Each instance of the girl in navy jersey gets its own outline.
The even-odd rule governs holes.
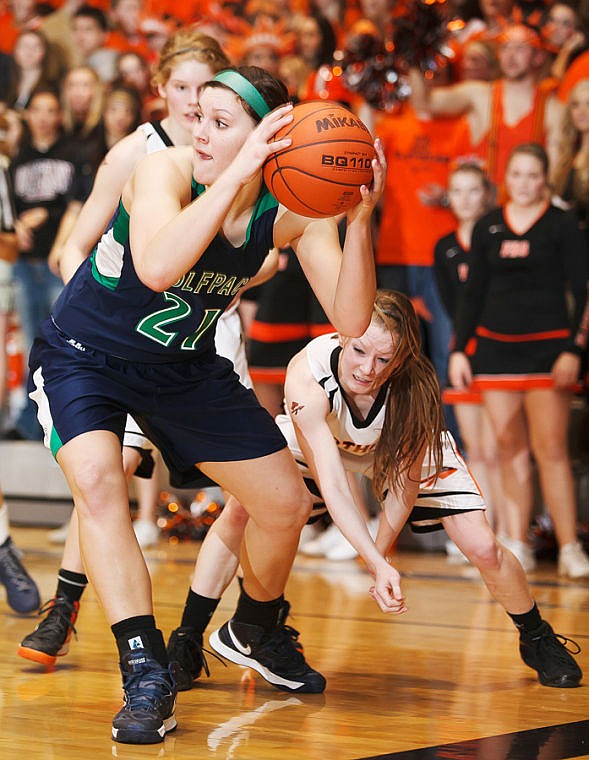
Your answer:
[[[289,362],[285,386],[285,413],[276,418],[297,463],[313,492],[320,494],[339,528],[365,561],[375,582],[369,591],[384,613],[402,613],[407,611],[398,573],[385,559],[387,551],[407,521],[420,533],[443,528],[480,572],[491,594],[505,609],[520,631],[520,651],[525,663],[537,671],[542,684],[554,687],[577,687],[582,672],[539,613],[527,585],[524,571],[515,557],[498,543],[484,515],[485,501],[444,426],[438,379],[431,363],[422,353],[418,319],[408,297],[400,293],[378,290],[370,326],[356,339],[330,333],[313,340]],[[238,561],[243,527],[239,525],[240,506],[231,502],[212,527],[198,557],[193,583],[207,597],[219,597],[231,578]],[[382,506],[378,536],[374,543],[355,501],[346,474],[361,473],[373,481],[375,494]],[[267,671],[236,643],[227,623],[209,637],[212,648],[238,665],[253,667],[274,684]],[[181,670],[190,674],[189,658],[180,662]]]
[[[271,154],[290,145],[290,139],[273,140],[277,130],[293,121],[284,85],[259,68],[222,71],[200,88],[192,146],[172,148],[144,158],[124,188],[118,210],[93,255],[78,268],[37,339],[31,360],[31,392],[38,405],[46,439],[67,477],[79,515],[81,548],[86,570],[104,608],[119,648],[126,700],[113,722],[114,740],[133,743],[157,742],[176,725],[174,714],[175,686],[161,633],[155,626],[148,570],[132,532],[119,446],[127,410],[160,450],[176,484],[194,480],[195,467],[238,498],[250,516],[245,535],[243,591],[229,629],[237,646],[283,677],[288,691],[322,692],[326,680],[312,669],[278,622],[284,586],[297,548],[298,535],[311,509],[310,497],[276,424],[234,373],[232,363],[215,354],[214,325],[223,311],[259,269],[271,248],[291,244],[331,322],[347,335],[360,335],[369,323],[375,291],[374,263],[370,234],[371,216],[383,189],[385,167],[382,149],[377,141],[373,186],[361,188],[361,202],[350,211],[343,251],[339,244],[336,219],[310,220],[281,208],[263,185],[261,167]]]
[[[460,165],[451,172],[448,182],[448,198],[450,207],[458,222],[456,229],[437,242],[434,251],[434,263],[437,285],[443,304],[453,324],[460,294],[468,276],[472,231],[477,220],[490,208],[491,184],[481,166],[472,162]],[[445,402],[453,404],[469,467],[487,499],[496,532],[500,534],[502,530],[500,515],[501,501],[501,483],[498,468],[495,436],[483,406],[480,393],[469,389],[461,391],[446,387],[443,395]],[[453,545],[447,545],[448,553],[453,557]]]
[[[123,187],[140,161],[147,155],[175,145],[189,145],[195,119],[198,88],[230,63],[215,38],[193,30],[182,30],[172,35],[164,47],[152,81],[167,104],[167,115],[160,121],[142,123],[133,133],[123,138],[110,149],[98,170],[92,191],[86,203],[69,204],[70,221],[68,225],[69,236],[64,231],[65,243],[54,246],[49,262],[53,269],[66,283],[94,248],[116,209]],[[65,545],[55,595],[46,605],[47,614],[35,630],[22,640],[18,653],[21,657],[52,667],[58,655],[66,654],[69,639],[79,611],[80,601],[87,582],[79,547],[77,514],[74,509],[69,525],[59,530]],[[123,445],[123,460],[127,477],[139,474],[134,484],[139,503],[139,515],[133,526],[141,546],[148,546],[156,542],[159,534],[154,515],[159,487],[157,472],[153,473],[153,444],[146,439],[136,422],[128,416]],[[229,335],[236,332],[239,346],[240,330],[239,314],[222,320],[223,328],[237,319],[237,327],[228,328]]]
[[[567,444],[572,390],[578,381],[587,337],[587,298],[588,256],[585,240],[572,216],[548,203],[546,152],[537,144],[518,145],[509,159],[505,180],[508,193],[508,203],[484,216],[476,225],[473,234],[468,278],[456,320],[456,349],[450,357],[449,378],[455,389],[469,387],[474,378],[474,389],[480,389],[497,438],[504,492],[505,524],[509,545],[531,570],[535,561],[527,539],[533,504],[531,452],[537,464],[543,496],[554,525],[559,548],[559,573],[574,578],[589,577],[589,560],[577,539],[575,492]],[[476,353],[469,359],[465,352],[469,339],[476,337]]]

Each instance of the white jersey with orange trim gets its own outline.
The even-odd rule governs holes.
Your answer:
[[[327,334],[312,340],[306,348],[307,361],[313,377],[323,389],[329,401],[330,411],[327,417],[327,423],[338,446],[344,467],[348,471],[359,473],[371,479],[373,474],[374,454],[383,428],[388,390],[386,385],[382,387],[365,419],[358,418],[349,405],[339,381],[338,372],[338,362],[341,348],[337,334]],[[440,518],[454,512],[462,512],[486,508],[480,491],[457,448],[453,437],[446,431],[443,439],[441,472],[436,476],[427,452],[422,467],[420,490],[410,520],[413,525],[426,530],[438,527]],[[288,445],[304,476],[310,477],[310,472],[298,442],[291,416],[297,410],[289,410],[288,414],[277,415],[276,422],[287,441]]]

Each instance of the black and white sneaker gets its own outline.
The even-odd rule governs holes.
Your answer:
[[[578,654],[581,650],[577,643],[559,634],[555,634],[552,627],[544,620],[539,627],[529,633],[520,635],[519,649],[522,659],[528,666],[537,671],[540,683],[545,686],[561,688],[573,688],[579,686],[583,675],[581,669],[565,645],[570,644],[574,646],[573,654]]]
[[[177,690],[171,667],[165,669],[144,649],[138,649],[128,652],[122,659],[120,667],[123,678],[124,704],[113,720],[112,729],[112,738],[120,743],[141,744],[150,744],[163,741],[166,734],[176,728],[175,710],[176,694]]]
[[[212,648],[219,654],[236,664],[254,669],[264,677],[270,684],[283,691],[302,693],[322,693],[326,685],[326,679],[308,665],[302,652],[297,646],[297,641],[291,628],[278,624],[271,633],[267,634],[261,626],[240,623],[233,619],[211,634],[209,641]]]
[[[65,597],[55,596],[40,608],[39,613],[46,615],[33,632],[23,639],[17,652],[18,655],[26,659],[42,664],[51,669],[55,664],[57,657],[63,656],[67,654],[72,633],[77,636],[75,625],[80,607],[80,601],[71,602]]]
[[[172,664],[178,691],[191,690],[195,682],[201,675],[204,669],[206,676],[210,677],[210,672],[205,655],[206,652],[216,658],[226,667],[226,663],[214,653],[203,648],[203,637],[190,627],[184,626],[176,629],[172,632],[167,647],[168,658]]]

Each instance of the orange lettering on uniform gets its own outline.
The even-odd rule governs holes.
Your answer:
[[[500,253],[500,258],[524,258],[528,256],[530,251],[530,245],[528,240],[506,240],[502,242]]]

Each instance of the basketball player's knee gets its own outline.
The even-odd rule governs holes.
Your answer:
[[[302,488],[285,498],[281,499],[272,511],[273,515],[272,519],[277,530],[282,530],[289,531],[302,529],[311,514],[312,506],[312,498],[306,488]]]
[[[86,463],[78,468],[74,476],[70,478],[70,483],[78,511],[87,515],[105,514],[112,500],[109,495],[113,493],[115,485],[112,473],[98,462],[91,461]]]
[[[297,515],[297,527],[302,528],[306,523],[312,513],[313,505],[313,499],[306,487],[301,489],[296,501]]]
[[[240,503],[230,498],[223,509],[224,514],[224,518],[231,530],[240,530],[244,528],[249,518],[248,512],[246,510]]]
[[[502,561],[502,550],[500,546],[490,534],[479,541],[475,546],[470,554],[469,558],[472,563],[483,572],[495,572],[500,569]]]

